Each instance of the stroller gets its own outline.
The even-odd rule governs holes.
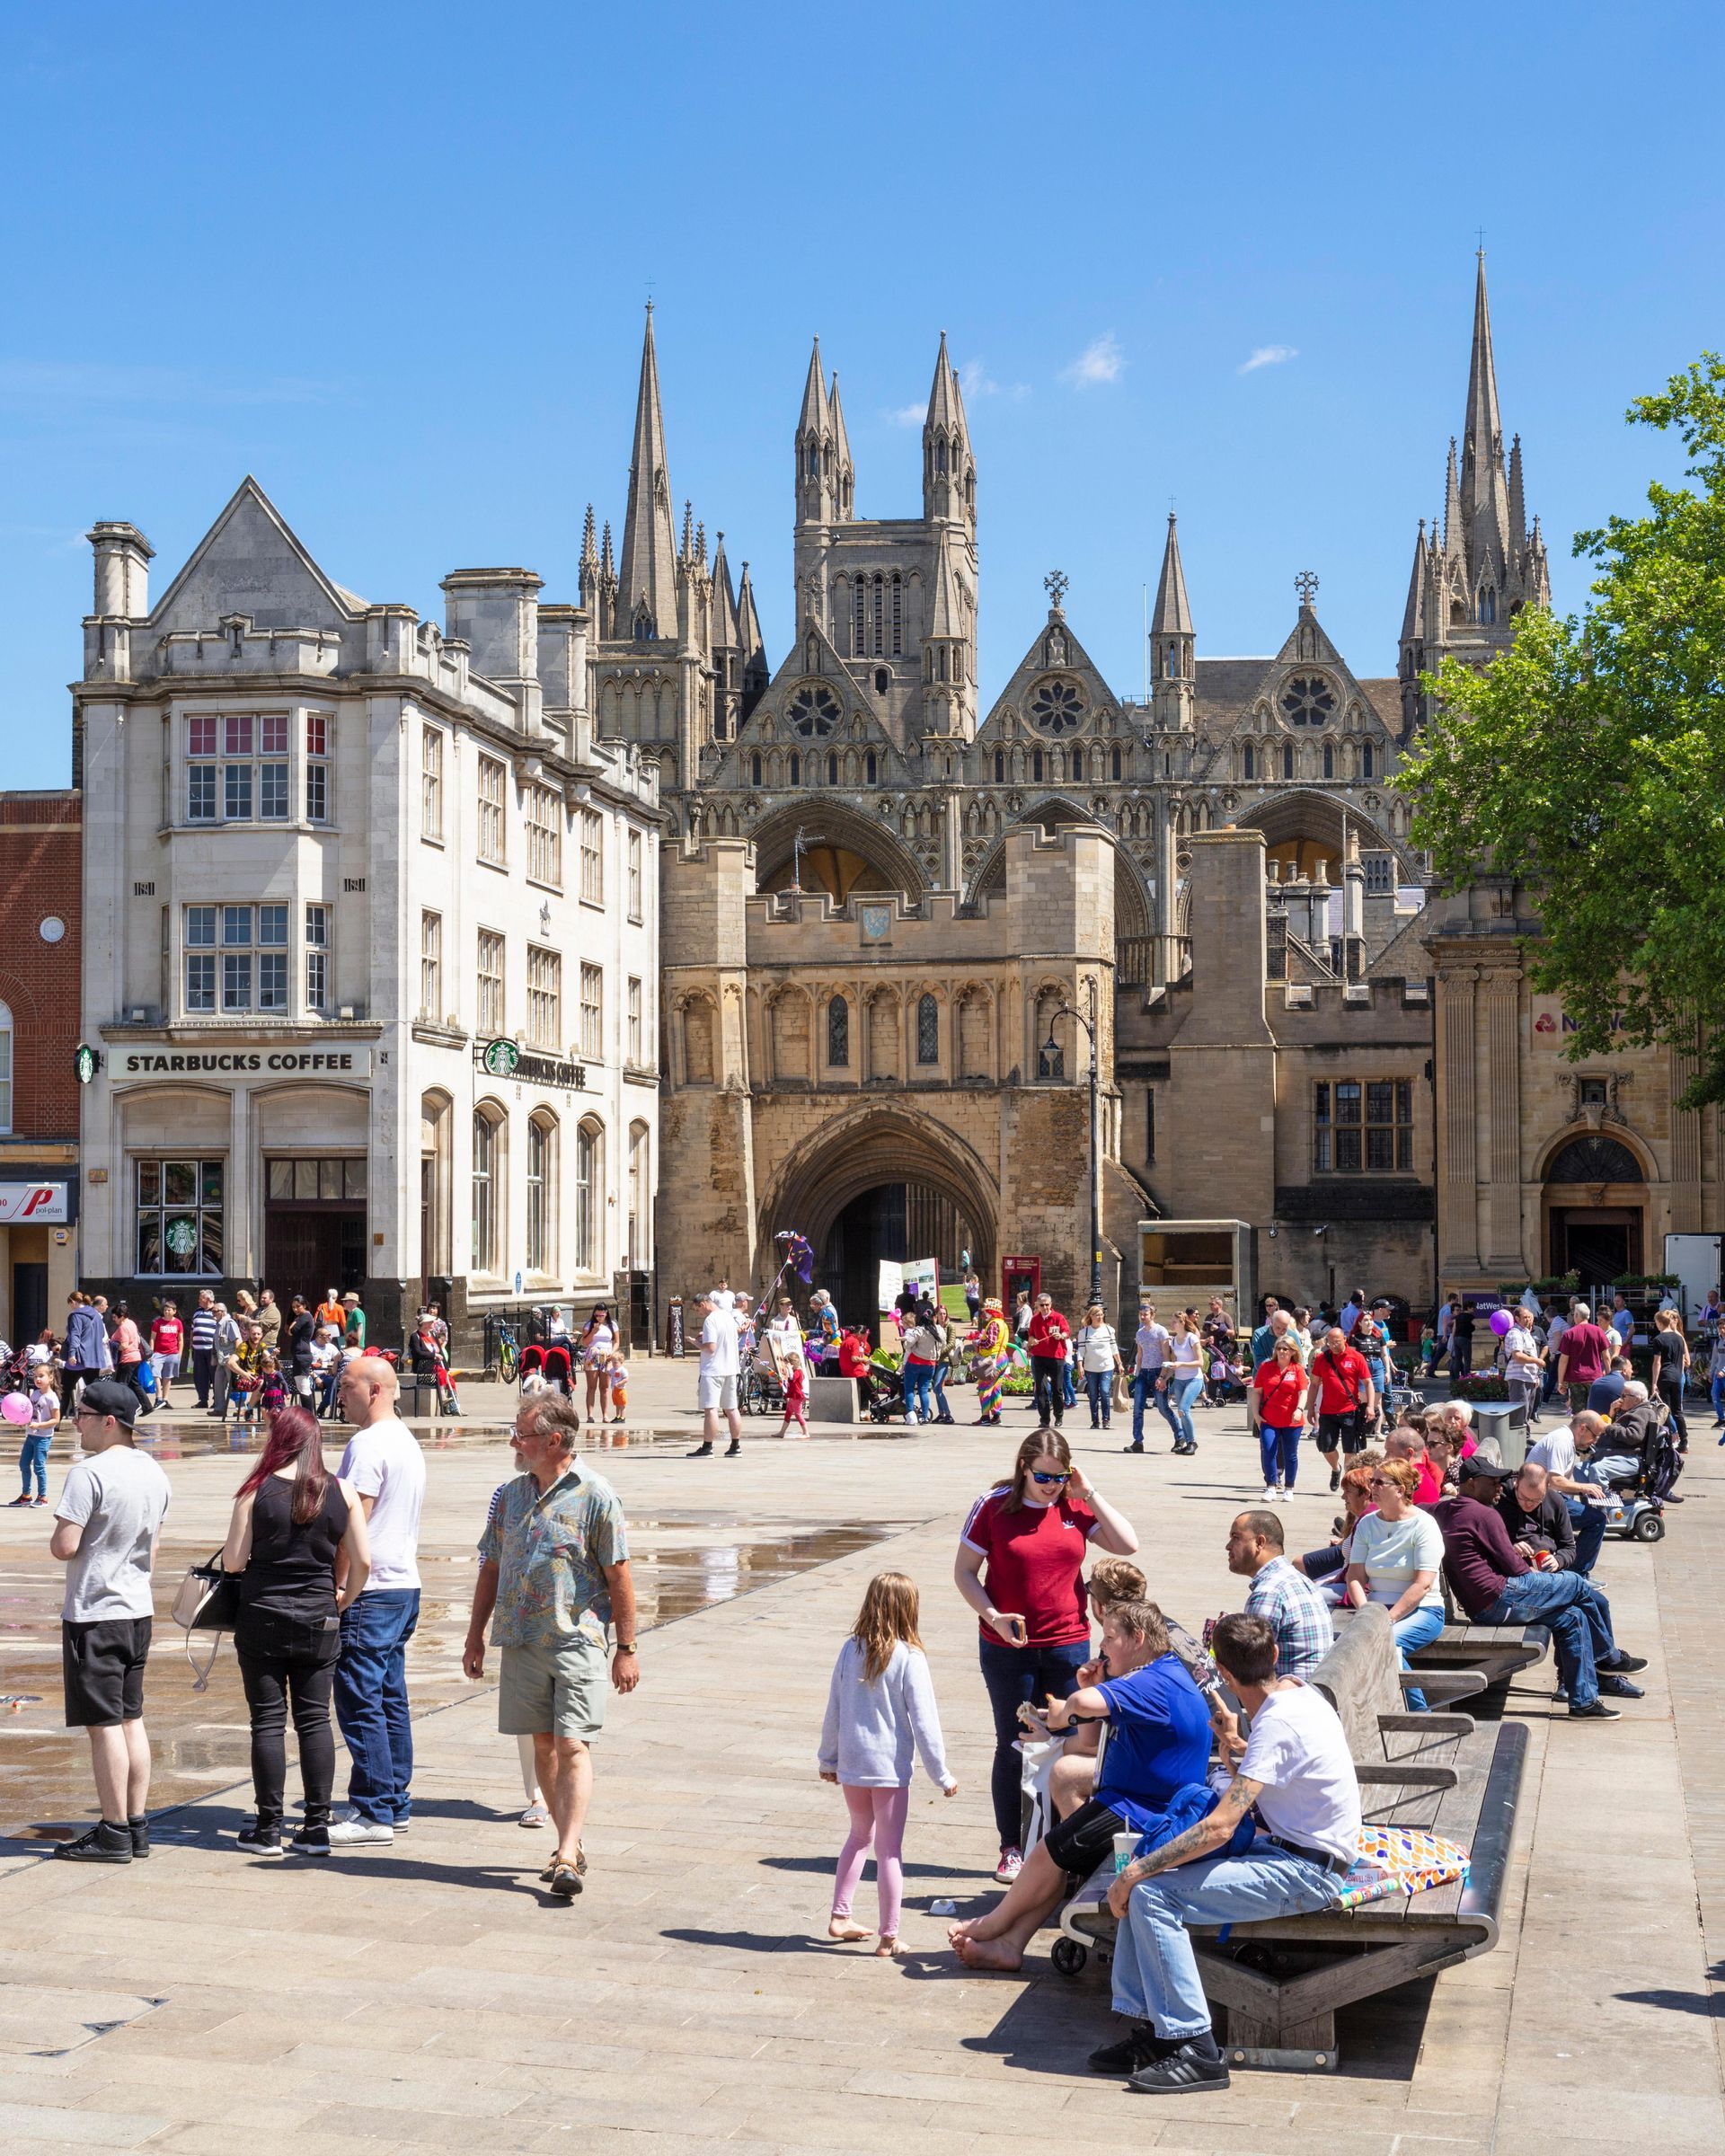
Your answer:
[[[905,1412],[905,1390],[902,1371],[871,1359],[867,1374],[868,1392],[864,1410],[871,1421],[882,1424],[902,1419]]]
[[[551,1389],[560,1392],[566,1398],[572,1397],[572,1364],[570,1349],[559,1342],[548,1346],[530,1345],[520,1352],[517,1378],[522,1390],[526,1390],[529,1377],[541,1377]]]

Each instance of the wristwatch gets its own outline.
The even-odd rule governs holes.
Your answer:
[[[617,1641],[614,1651],[618,1654],[627,1654],[632,1656],[636,1655],[637,1649],[636,1643]]]

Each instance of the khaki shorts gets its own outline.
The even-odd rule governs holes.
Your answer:
[[[703,1411],[712,1410],[728,1413],[738,1409],[738,1379],[735,1374],[724,1376],[703,1374],[698,1379],[698,1406]]]
[[[609,1654],[604,1643],[584,1631],[551,1646],[501,1647],[498,1727],[503,1735],[548,1735],[589,1740],[602,1731],[609,1682]]]

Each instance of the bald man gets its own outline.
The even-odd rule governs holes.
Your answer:
[[[355,1428],[338,1472],[355,1488],[368,1521],[373,1566],[363,1592],[342,1612],[334,1695],[338,1723],[350,1755],[349,1817],[330,1828],[332,1849],[389,1843],[410,1825],[412,1745],[404,1672],[405,1646],[416,1629],[421,1595],[416,1551],[427,1472],[420,1444],[397,1413],[398,1382],[394,1369],[376,1356],[361,1356],[343,1372],[339,1391],[342,1412]]]

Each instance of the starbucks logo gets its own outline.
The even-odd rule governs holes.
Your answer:
[[[499,1038],[489,1043],[483,1053],[482,1061],[484,1069],[495,1077],[506,1078],[514,1073],[520,1060],[520,1051],[514,1041],[506,1038]]]
[[[177,1258],[187,1258],[192,1255],[197,1246],[197,1232],[195,1223],[190,1219],[181,1218],[171,1222],[167,1228],[165,1240],[169,1251]]]

